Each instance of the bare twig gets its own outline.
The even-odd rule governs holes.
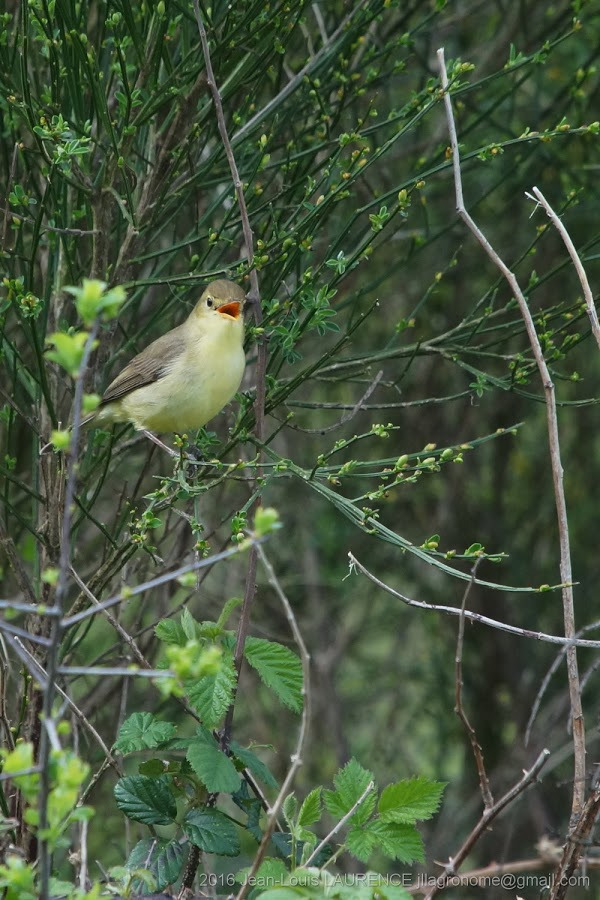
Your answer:
[[[461,608],[435,604],[414,600],[399,592],[379,579],[362,565],[352,553],[348,553],[350,568],[355,568],[367,577],[375,584],[404,603],[409,606],[427,610],[441,612],[448,615],[459,616],[463,615],[465,619],[521,637],[566,647],[588,647],[600,650],[600,641],[596,641],[576,638],[572,640],[562,636],[516,627],[466,609],[461,613]]]
[[[62,228],[43,223],[40,227],[40,231],[49,231],[53,233],[62,234],[73,236],[89,236],[97,233],[97,230],[87,230],[72,228]],[[6,208],[0,207],[0,214],[4,213],[6,222],[6,217],[11,217],[32,225],[36,225],[35,220],[31,218]]]
[[[554,385],[537,335],[534,322],[525,297],[515,276],[496,252],[467,211],[464,203],[458,143],[443,49],[437,50],[452,156],[457,212],[491,260],[504,276],[519,306],[545,393],[548,438],[558,524],[564,625],[566,638],[572,642],[567,650],[567,667],[572,720],[573,724],[574,774],[571,820],[571,827],[574,827],[583,807],[585,794],[585,730],[581,698],[576,648],[574,642],[576,636],[569,534],[558,428],[557,411]]]
[[[553,675],[559,668],[565,655],[567,645],[565,645],[556,656],[548,670],[541,684],[532,706],[531,712],[528,720],[524,738],[524,746],[527,747],[531,736],[531,732],[544,695]],[[600,621],[596,621],[585,626],[577,632],[577,639],[579,640],[580,636],[592,630],[597,630],[600,626]],[[583,679],[582,681],[582,692],[583,690]]]
[[[298,430],[306,434],[317,434],[324,435],[337,429],[349,421],[362,409],[364,404],[375,390],[383,375],[383,370],[379,370],[377,374],[361,397],[348,411],[344,413],[339,421],[323,428],[314,428],[301,429],[295,426],[287,424],[294,430]]]
[[[478,559],[472,569],[472,577],[464,592],[460,611],[456,653],[455,658],[455,711],[464,726],[470,741],[480,782],[480,787],[485,811],[493,806],[493,798],[485,767],[482,750],[475,731],[470,722],[464,709],[462,698],[463,681],[462,676],[462,658],[464,638],[465,613],[467,600],[475,582],[475,575],[481,559]]]
[[[600,350],[600,326],[593,295],[585,269],[569,234],[562,220],[553,209],[541,191],[534,186],[531,194],[526,192],[526,196],[542,206],[561,237],[571,258],[583,291],[586,308],[596,342]]]
[[[457,872],[460,866],[491,822],[531,784],[536,780],[538,774],[544,765],[550,754],[549,749],[544,749],[539,755],[531,768],[523,773],[522,778],[491,807],[484,811],[479,821],[468,836],[458,851],[444,867],[443,873],[436,879],[436,883],[426,895],[426,900],[431,900],[445,887],[447,883]]]
[[[268,579],[282,604],[295,641],[300,651],[303,673],[303,689],[304,701],[299,731],[295,751],[291,757],[291,764],[277,797],[268,814],[267,824],[264,830],[262,839],[247,876],[236,896],[236,900],[243,900],[252,886],[252,882],[266,854],[277,820],[280,810],[297,771],[303,763],[302,756],[306,740],[310,718],[310,658],[290,603],[282,587],[270,562],[264,553],[262,547],[258,547],[258,554],[267,573]]]

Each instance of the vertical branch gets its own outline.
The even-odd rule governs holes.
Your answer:
[[[74,417],[67,463],[67,477],[64,509],[61,532],[61,545],[58,577],[55,596],[55,606],[59,612],[59,616],[53,617],[50,630],[50,645],[47,656],[47,682],[44,693],[42,712],[43,720],[40,738],[39,761],[40,770],[39,823],[40,838],[39,849],[40,881],[40,900],[47,900],[49,895],[50,865],[50,852],[47,840],[43,835],[48,826],[48,800],[50,788],[49,758],[51,746],[56,746],[57,741],[55,724],[52,717],[52,709],[56,690],[55,681],[58,671],[60,646],[64,625],[61,617],[67,590],[68,577],[70,566],[70,544],[77,471],[77,454],[84,386],[84,376],[100,322],[96,319],[86,342],[77,379],[74,400]]]
[[[464,726],[470,741],[480,782],[480,788],[485,810],[492,808],[494,803],[486,770],[481,745],[465,711],[462,699],[463,680],[462,673],[462,661],[464,641],[465,611],[468,598],[474,584],[477,569],[481,560],[480,557],[472,568],[471,579],[464,592],[461,606],[455,658],[455,711]]]
[[[194,11],[204,58],[208,85],[215,109],[219,132],[228,163],[238,203],[243,232],[251,286],[249,298],[253,306],[253,315],[258,326],[262,321],[262,311],[257,270],[254,266],[254,242],[243,187],[229,137],[220,94],[215,78],[207,35],[198,0],[193,0]],[[256,592],[256,578],[258,554],[257,545],[250,548],[242,608],[238,627],[234,657],[238,684],[243,661],[244,646],[249,627],[251,610]],[[255,408],[255,436],[259,445],[263,442],[267,352],[266,343],[261,339],[258,343],[255,375],[256,381]],[[222,737],[222,745],[228,744],[231,733],[237,689],[237,685],[226,716]],[[196,869],[188,866],[185,882],[186,886],[192,885]],[[258,495],[251,509],[257,508],[260,501]]]
[[[576,636],[569,536],[558,428],[557,411],[554,385],[546,363],[527,302],[515,276],[496,252],[465,208],[463,196],[459,149],[443,49],[437,52],[440,69],[446,115],[451,147],[457,212],[489,257],[505,278],[519,306],[545,393],[548,438],[558,525],[560,552],[560,567],[565,637],[574,641]],[[574,767],[574,778],[571,817],[571,829],[575,825],[583,809],[585,790],[585,733],[577,659],[576,647],[571,643],[567,649],[567,666],[570,702],[573,727]]]

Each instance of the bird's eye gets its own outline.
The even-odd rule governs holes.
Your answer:
[[[213,306],[213,300],[212,298],[208,298],[206,302],[207,307],[212,308]]]

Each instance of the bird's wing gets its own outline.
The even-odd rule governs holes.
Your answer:
[[[181,351],[183,338],[183,326],[179,326],[156,340],[135,357],[131,361],[119,374],[106,389],[101,401],[101,406],[121,399],[133,391],[157,381],[168,372],[173,361]]]

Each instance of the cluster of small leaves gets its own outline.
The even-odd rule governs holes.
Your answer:
[[[91,807],[77,804],[82,786],[88,775],[90,767],[70,750],[52,750],[50,756],[50,787],[47,803],[47,827],[40,829],[38,806],[40,791],[40,774],[35,770],[33,746],[32,742],[18,741],[13,749],[0,749],[3,775],[11,777],[14,786],[19,790],[25,806],[24,819],[28,826],[37,837],[45,839],[51,851],[68,848],[71,842],[70,833],[74,824],[91,818],[93,811]],[[6,900],[35,900],[39,895],[36,868],[17,854],[8,853],[0,867],[0,889],[4,889]],[[88,897],[92,900],[99,895],[97,891],[89,895],[84,892],[76,895],[69,884],[67,894],[73,900],[83,900]],[[58,730],[63,736],[69,733],[68,723],[59,723]],[[7,820],[1,827],[5,830],[11,830],[11,821]],[[52,888],[61,894],[56,881]]]

